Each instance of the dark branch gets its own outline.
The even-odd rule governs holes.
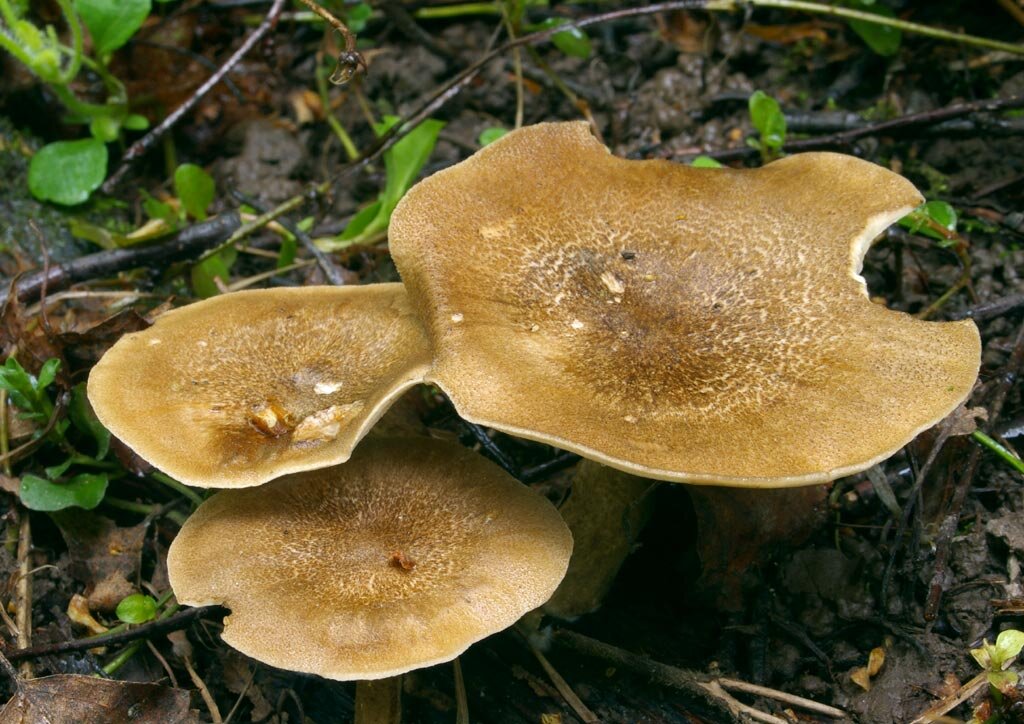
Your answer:
[[[140,639],[167,633],[185,628],[200,618],[223,616],[226,610],[218,606],[205,606],[207,607],[188,608],[163,619],[157,619],[126,631],[110,634],[105,634],[88,638],[5,651],[4,655],[11,661],[85,650],[103,646],[114,646]]]
[[[18,298],[25,302],[37,299],[45,287],[50,292],[66,288],[72,284],[112,274],[129,269],[192,257],[221,243],[240,227],[241,223],[237,213],[230,212],[182,230],[166,241],[148,245],[107,250],[75,259],[64,264],[52,265],[44,270],[21,276],[15,284]],[[0,309],[6,304],[10,290],[2,290],[0,294]]]

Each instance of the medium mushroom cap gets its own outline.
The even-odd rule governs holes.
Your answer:
[[[552,505],[485,459],[457,445],[425,439],[367,439],[345,465],[296,474],[258,488],[220,492],[204,503],[182,528],[167,554],[170,582],[179,601],[192,605],[223,604],[233,611],[225,623],[223,640],[247,655],[277,667],[341,680],[382,678],[454,658],[474,642],[511,625],[525,613],[546,601],[565,574],[572,547],[571,535]]]
[[[860,271],[865,252],[879,233],[922,201],[910,182],[880,167],[848,156],[820,152],[789,157],[755,170],[697,169],[663,161],[628,161],[614,157],[590,135],[584,122],[525,127],[413,187],[396,209],[389,231],[392,253],[437,354],[427,379],[444,389],[463,418],[565,448],[626,471],[663,480],[743,486],[789,486],[825,481],[866,468],[889,455],[954,409],[968,395],[978,371],[981,344],[974,323],[927,323],[870,302]]]
[[[401,284],[383,284],[349,288],[313,287],[245,291],[213,298],[163,314],[151,328],[122,337],[90,372],[88,396],[101,422],[145,460],[185,483],[203,487],[243,487],[257,485],[284,474],[344,462],[355,445],[400,393],[421,380],[431,361],[426,339]]]

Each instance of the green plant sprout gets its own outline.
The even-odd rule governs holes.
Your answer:
[[[781,156],[783,146],[786,140],[787,126],[785,117],[777,101],[763,91],[757,90],[749,97],[748,105],[751,122],[759,134],[758,138],[748,138],[746,143],[760,152],[763,162],[767,163]]]
[[[0,0],[0,48],[8,52],[48,86],[68,111],[67,122],[89,125],[89,139],[49,143],[34,155],[29,168],[29,189],[36,198],[64,205],[75,205],[85,202],[106,176],[108,157],[106,144],[119,139],[122,129],[143,130],[148,127],[147,118],[130,112],[125,86],[107,70],[111,54],[125,43],[136,32],[150,12],[150,0],[60,0],[56,0],[67,24],[72,45],[62,43],[54,27],[49,25],[41,29],[25,17],[28,3],[17,0]],[[83,67],[97,75],[103,83],[107,97],[104,103],[87,102],[78,97],[70,87]],[[83,24],[91,36],[96,57],[90,57],[83,52]]]
[[[1024,632],[1013,628],[1000,632],[993,645],[986,638],[980,647],[969,650],[971,655],[984,670],[989,686],[989,692],[994,708],[987,706],[987,701],[977,708],[969,724],[994,724],[1003,720],[1000,710],[1004,702],[1004,693],[1016,687],[1020,678],[1018,673],[1009,669],[1024,647]]]
[[[0,389],[7,392],[10,402],[18,409],[20,418],[32,422],[36,428],[34,439],[44,438],[61,453],[61,462],[44,468],[44,475],[26,474],[21,477],[19,494],[23,504],[31,510],[55,511],[74,506],[91,510],[101,502],[110,478],[108,471],[118,466],[104,461],[109,452],[110,434],[99,422],[88,405],[83,383],[71,389],[67,404],[67,417],[62,417],[49,392],[56,379],[61,364],[58,359],[49,359],[41,368],[38,376],[31,375],[11,356],[0,369]],[[97,451],[91,455],[80,452],[70,438],[73,431],[76,445],[91,438]],[[90,469],[66,475],[73,466]]]

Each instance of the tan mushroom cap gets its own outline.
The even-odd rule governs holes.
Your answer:
[[[204,503],[182,528],[167,554],[170,582],[179,601],[191,605],[223,604],[231,609],[223,634],[224,641],[247,655],[274,666],[340,680],[382,678],[452,659],[473,643],[508,626],[550,597],[565,573],[572,548],[572,537],[553,505],[485,459],[457,445],[426,439],[367,439],[345,465],[296,474],[255,489],[220,492]]]
[[[629,472],[665,480],[743,486],[789,486],[825,481],[866,468],[889,455],[954,409],[968,395],[978,371],[981,344],[974,323],[927,323],[870,302],[860,271],[864,254],[876,236],[923,200],[909,182],[888,170],[851,157],[824,152],[791,156],[755,170],[697,169],[664,161],[630,161],[613,157],[579,122],[525,127],[413,187],[395,211],[389,231],[393,256],[426,327],[437,357],[427,379],[444,389],[463,418],[562,447]]]
[[[206,300],[163,314],[150,329],[124,336],[94,367],[88,382],[88,396],[101,422],[145,460],[184,483],[204,487],[243,487],[257,485],[284,474],[344,462],[362,436],[404,390],[421,381],[431,361],[426,340],[401,284],[383,284],[349,288],[315,287],[243,291]]]

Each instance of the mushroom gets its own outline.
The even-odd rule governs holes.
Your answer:
[[[221,491],[203,503],[185,524],[170,547],[167,562],[171,585],[179,602],[193,605],[223,604],[231,609],[223,633],[224,640],[242,653],[276,667],[341,680],[374,680],[451,660],[476,641],[505,628],[548,599],[565,573],[572,546],[571,534],[551,504],[482,457],[458,445],[425,439],[373,439],[364,441],[345,465],[291,475],[255,489]]]
[[[980,335],[972,322],[926,323],[871,302],[859,269],[875,236],[923,200],[909,182],[884,168],[847,156],[822,152],[791,156],[754,170],[699,169],[666,162],[616,159],[579,123],[547,123],[518,130],[415,186],[396,208],[389,231],[391,252],[436,353],[426,380],[444,389],[463,418],[513,434],[552,444],[631,473],[655,479],[720,485],[781,487],[823,482],[864,469],[894,452],[954,409],[971,390],[980,364]]]
[[[431,359],[421,325],[413,314],[401,283],[354,287],[283,288],[233,293],[183,307],[160,316],[151,328],[122,337],[95,366],[89,378],[88,396],[101,422],[144,459],[184,483],[202,487],[243,487],[257,485],[281,475],[343,462],[372,425],[404,390],[421,381]]]

